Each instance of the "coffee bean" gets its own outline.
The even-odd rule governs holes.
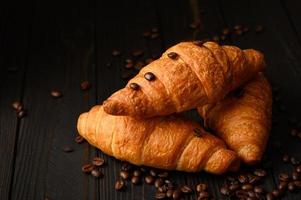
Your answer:
[[[144,74],[144,78],[149,81],[151,81],[155,79],[155,75],[151,72],[148,72]]]
[[[168,183],[167,184],[167,188],[170,189],[175,189],[175,185],[171,182],[170,182]]]
[[[244,175],[239,175],[238,177],[238,181],[243,184],[248,182],[248,177]]]
[[[165,199],[166,198],[166,194],[162,192],[157,192],[155,196],[156,199]]]
[[[254,172],[255,175],[259,177],[263,177],[267,175],[265,174],[267,174],[265,170],[261,169],[256,169]]]
[[[58,98],[62,97],[62,93],[60,91],[56,90],[52,90],[51,92],[51,96],[54,98]]]
[[[140,86],[136,83],[130,83],[130,88],[134,90],[139,90]]]
[[[288,182],[280,181],[279,186],[278,184],[278,189],[281,191],[285,190],[288,184]]]
[[[288,189],[291,193],[292,192],[295,190],[295,186],[294,182],[290,182],[289,184],[288,182]]]
[[[178,58],[178,54],[174,52],[170,52],[166,55],[170,58],[173,59],[173,60]]]
[[[161,187],[164,183],[162,179],[163,178],[158,178],[157,180],[156,178],[155,185],[156,189],[157,188]]]
[[[83,81],[81,84],[81,88],[84,92],[85,91],[91,88],[91,86],[92,86],[90,82],[86,81]]]
[[[192,190],[189,186],[185,185],[184,185],[180,188],[182,192],[186,194],[187,193],[191,193],[192,191]]]
[[[242,26],[240,25],[235,25],[234,28],[234,30],[241,30],[242,28]]]
[[[301,165],[298,166],[297,165],[295,169],[297,173],[301,173]]]
[[[239,29],[234,31],[236,32],[235,33],[238,35],[243,35],[243,30]]]
[[[95,177],[96,178],[104,177],[103,176],[102,172],[98,171],[100,170],[94,169],[93,169],[91,173],[91,175]]]
[[[279,180],[282,181],[286,182],[289,181],[290,178],[288,174],[286,173],[280,173],[278,176]]]
[[[157,39],[159,37],[159,33],[152,33],[150,37],[152,39]]]
[[[18,112],[22,110],[23,110],[23,105],[20,103],[22,102],[16,101],[12,103],[12,108]]]
[[[121,51],[116,49],[112,51],[112,55],[115,56],[120,56],[121,55]]]
[[[299,173],[296,171],[292,172],[292,173],[291,177],[292,175],[292,180],[298,180],[300,177]]]
[[[126,171],[130,171],[132,169],[132,165],[131,164],[127,162],[123,162],[121,166],[121,170]]]
[[[203,183],[199,183],[196,187],[196,191],[199,192],[207,190],[207,184]]]
[[[161,187],[158,187],[157,191],[161,192],[165,192],[164,193],[168,191],[168,189],[166,185],[162,185]]]
[[[125,186],[125,182],[122,180],[118,180],[117,182],[116,180],[115,186],[115,190],[122,190]]]
[[[92,161],[92,165],[93,164],[96,166],[100,166],[104,165],[105,161],[103,158],[99,157],[94,157]]]
[[[229,186],[229,190],[232,191],[233,191],[237,190],[240,186],[238,183],[237,184],[233,184]]]
[[[284,154],[282,158],[282,160],[285,164],[286,163],[290,161],[290,156],[288,154]]]
[[[156,177],[157,175],[157,174],[156,170],[152,169],[149,171],[149,172],[151,176]]]
[[[279,190],[275,189],[272,191],[273,196],[277,198],[278,197],[280,197],[281,193]]]
[[[168,198],[172,198],[174,190],[170,189],[166,192],[166,197]]]
[[[204,199],[209,197],[209,193],[205,191],[203,191],[199,193],[198,196],[199,198]]]
[[[128,63],[124,66],[126,69],[130,69],[134,67],[134,63]]]
[[[230,194],[230,189],[229,191],[228,187],[224,186],[220,188],[220,193],[227,196],[228,195]]]
[[[120,177],[125,180],[127,180],[130,176],[129,172],[125,171],[120,171]]]
[[[149,170],[148,169],[144,167],[140,167],[140,171],[144,173],[145,173]]]
[[[134,176],[131,178],[131,182],[136,185],[140,183],[141,181],[139,177],[138,176]]]
[[[256,27],[255,25],[255,32],[258,33],[262,32],[264,29],[265,28],[261,25],[257,25]]]
[[[135,57],[139,57],[143,55],[144,53],[144,51],[139,49],[136,50],[135,49],[132,53],[132,56]]]
[[[128,63],[132,63],[135,62],[131,59],[127,58],[125,61],[126,65]]]
[[[176,200],[180,198],[182,193],[181,190],[174,190],[173,192],[173,196],[172,194],[173,199],[175,199]]]
[[[254,188],[254,192],[260,194],[264,193],[264,189],[263,188],[259,186],[255,186]]]
[[[26,111],[24,110],[22,110],[18,112],[17,115],[18,118],[21,119],[27,115]]]
[[[133,175],[138,177],[141,176],[142,172],[139,170],[134,170]]]
[[[256,193],[253,191],[249,191],[248,194],[249,197],[256,197]]]
[[[94,165],[90,164],[86,164],[82,166],[82,171],[85,173],[89,173],[95,168]]]
[[[222,30],[222,34],[228,36],[231,32],[230,28],[225,28]]]
[[[271,193],[267,193],[266,198],[266,200],[274,200],[275,199],[273,193],[269,192]]]
[[[163,178],[167,178],[169,174],[167,173],[169,172],[160,172],[162,173],[158,173],[157,176]]]
[[[73,152],[74,151],[71,147],[67,146],[64,146],[62,150],[67,153]]]
[[[242,190],[248,191],[246,190],[252,190],[253,189],[253,185],[249,184],[245,184],[241,186]]]
[[[301,187],[301,181],[294,181],[294,185],[298,188],[300,189]]]
[[[147,184],[153,184],[155,179],[154,178],[153,176],[147,175],[147,177],[146,175],[144,179]]]
[[[75,139],[75,142],[79,144],[83,143],[85,140],[81,135],[77,135]]]
[[[260,177],[256,176],[252,176],[254,175],[248,177],[250,185],[251,184],[255,184],[259,182],[260,181]]]

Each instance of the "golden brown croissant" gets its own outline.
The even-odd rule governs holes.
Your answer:
[[[115,115],[129,115],[138,118],[145,118],[153,116],[160,116],[187,110],[210,103],[214,103],[222,99],[232,90],[237,88],[250,79],[265,67],[263,55],[259,52],[251,49],[243,50],[233,46],[221,46],[212,42],[208,42],[201,44],[194,42],[182,42],[170,48],[157,60],[142,68],[138,75],[129,81],[126,87],[116,92],[104,102],[104,108],[105,112]]]
[[[103,106],[94,106],[89,112],[81,114],[78,120],[78,132],[91,144],[102,150],[106,154],[116,157],[118,159],[127,161],[137,165],[142,165],[171,170],[173,169],[190,172],[195,172],[203,169],[208,172],[216,174],[220,174],[229,171],[238,170],[240,162],[236,153],[227,149],[223,141],[212,135],[207,133],[196,123],[182,117],[173,115],[174,116],[158,117],[142,120],[124,116],[116,116],[110,115],[103,111]]]
[[[216,105],[208,105],[198,108],[199,113],[204,119],[207,126],[217,133],[226,143],[229,147],[231,149],[238,153],[239,157],[247,164],[254,164],[260,161],[265,149],[269,134],[271,122],[271,117],[272,95],[271,88],[264,75],[260,73],[258,76],[244,87],[240,96],[230,96]]]

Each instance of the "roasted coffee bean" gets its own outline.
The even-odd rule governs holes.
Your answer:
[[[282,181],[286,182],[289,181],[290,178],[288,174],[286,173],[280,173],[278,176],[279,180]]]
[[[290,161],[290,156],[288,154],[284,154],[282,158],[282,160],[285,164],[286,163]]]
[[[149,81],[151,81],[155,79],[155,75],[151,72],[148,72],[144,74],[144,78]]]
[[[85,140],[81,135],[77,135],[75,139],[75,142],[79,144],[83,143]]]
[[[276,197],[276,198],[281,196],[281,192],[277,189],[274,189],[272,192],[273,196]]]
[[[294,185],[298,188],[300,189],[301,187],[301,181],[294,181]]]
[[[241,30],[242,28],[242,26],[240,25],[235,25],[234,28],[234,30]]]
[[[126,171],[130,171],[132,169],[132,165],[130,163],[124,162],[123,161],[121,168],[121,170]]]
[[[229,190],[232,191],[233,191],[237,190],[240,186],[237,182],[236,184],[232,184],[229,186]]]
[[[164,186],[164,183],[162,179],[163,178],[157,178],[155,181],[155,187],[158,188],[162,186],[163,184]]]
[[[230,28],[225,28],[222,30],[222,34],[228,36],[229,35],[231,31]]]
[[[248,197],[248,193],[247,192],[242,190],[239,190],[235,192],[235,196],[239,199],[244,199]]]
[[[152,169],[149,171],[149,172],[151,176],[152,176],[156,177],[157,175],[157,174],[156,170]]]
[[[157,191],[162,192],[167,192],[168,190],[167,186],[165,185],[163,185],[157,189]]]
[[[251,184],[255,184],[259,182],[260,181],[260,177],[256,176],[252,176],[254,175],[248,177],[249,181],[247,181]]]
[[[125,186],[125,182],[122,180],[118,180],[117,182],[116,180],[115,186],[115,190],[122,190]]]
[[[139,57],[143,55],[144,53],[144,51],[139,49],[136,50],[135,49],[132,53],[132,56],[135,57]]]
[[[162,172],[158,174],[157,175],[157,176],[163,178],[167,178],[169,174],[167,173],[169,172]]]
[[[242,190],[248,191],[246,190],[252,190],[253,189],[253,185],[249,184],[245,184],[241,186]]]
[[[98,171],[100,170],[94,169],[93,169],[91,173],[91,175],[95,177],[96,178],[104,177],[103,176],[102,172]]]
[[[104,165],[105,161],[103,158],[99,157],[94,157],[92,161],[92,164],[96,166],[100,166]]]
[[[83,81],[81,84],[81,89],[85,91],[86,90],[90,89],[92,85],[91,84],[91,83],[87,81]]]
[[[140,183],[141,181],[139,177],[138,176],[134,176],[131,178],[131,182],[136,185]]]
[[[172,59],[177,59],[178,58],[178,54],[174,52],[171,52],[167,54],[168,57]]]
[[[23,110],[23,105],[20,103],[22,102],[16,101],[12,103],[12,108],[18,112],[22,110]]]
[[[139,90],[140,86],[136,83],[130,83],[130,88],[134,90]]]
[[[156,199],[165,199],[166,198],[166,194],[162,192],[157,192],[155,196]]]
[[[297,173],[301,173],[301,165],[298,166],[297,165],[295,169]]]
[[[249,191],[248,194],[248,196],[254,198],[252,197],[256,197],[256,193],[253,191]]]
[[[181,190],[178,189],[173,191],[173,196],[172,194],[173,199],[177,200],[178,199],[180,198],[182,194]]]
[[[127,69],[130,69],[134,67],[134,63],[126,63],[124,67]]]
[[[142,172],[140,170],[136,169],[135,171],[134,169],[133,175],[138,177],[141,176]]]
[[[265,170],[261,169],[256,169],[254,172],[255,175],[259,177],[263,177],[267,175],[265,174],[267,174]]]
[[[293,192],[295,189],[296,188],[294,182],[290,182],[289,184],[288,182],[288,190],[291,192]]]
[[[159,37],[159,33],[152,33],[150,37],[151,39],[155,39]]]
[[[266,198],[266,200],[274,200],[275,199],[273,193],[269,192],[271,193],[267,193]]]
[[[207,188],[207,184],[203,183],[199,183],[196,187],[196,191],[199,192],[207,190],[208,186]]]
[[[125,180],[129,179],[130,175],[128,171],[120,171],[120,177],[124,179]]]
[[[62,97],[62,93],[60,91],[56,90],[52,90],[51,92],[51,96],[54,98],[58,98]]]
[[[148,169],[144,167],[140,167],[140,171],[144,173],[145,173],[149,170]]]
[[[227,196],[228,195],[230,194],[230,191],[228,187],[226,186],[224,186],[220,188],[220,193]]]
[[[95,168],[94,165],[90,164],[86,164],[82,166],[82,171],[85,173],[89,173]]]
[[[285,190],[288,184],[288,182],[280,181],[279,186],[278,184],[278,189],[282,191]]]
[[[263,31],[264,29],[265,28],[261,25],[257,25],[256,27],[255,25],[255,32],[259,33]]]
[[[264,189],[263,188],[259,186],[255,186],[254,188],[254,192],[260,194],[264,193]]]
[[[133,60],[128,58],[128,59],[125,60],[125,63],[133,63]]]
[[[296,171],[292,172],[292,173],[291,177],[292,175],[292,180],[298,180],[300,177],[299,173]]]
[[[244,175],[239,175],[238,177],[238,181],[243,184],[248,182],[248,177]]]
[[[112,51],[112,55],[115,56],[120,56],[121,55],[121,51],[116,49]]]
[[[155,179],[154,178],[153,176],[147,175],[147,177],[146,175],[144,179],[147,184],[153,184]]]
[[[17,117],[20,119],[24,118],[27,114],[25,110],[22,110],[17,113]]]
[[[203,191],[199,193],[198,196],[199,198],[204,199],[209,197],[209,193],[205,191]]]
[[[182,192],[186,194],[187,193],[191,193],[192,191],[192,190],[189,186],[185,185],[184,185],[180,188]]]
[[[67,146],[64,146],[62,150],[67,153],[73,152],[74,151],[71,147]]]
[[[234,31],[236,32],[235,33],[238,35],[243,35],[243,30],[239,29]]]
[[[166,192],[166,197],[168,198],[172,198],[174,190],[170,189]]]
[[[167,183],[167,188],[170,189],[175,189],[176,188],[174,184],[172,182],[168,182],[170,183]]]

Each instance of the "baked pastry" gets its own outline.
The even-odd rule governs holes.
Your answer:
[[[265,66],[263,55],[258,51],[252,49],[242,50],[234,46],[221,46],[213,42],[199,43],[201,42],[182,42],[170,48],[157,60],[142,68],[138,75],[131,79],[126,86],[126,87],[116,92],[103,103],[104,109],[108,114],[117,115],[128,115],[137,118],[146,118],[154,116],[162,116],[177,113],[211,103],[215,103],[222,99],[231,91],[237,88],[249,80],[260,71],[262,71]]]
[[[227,149],[223,141],[212,135],[207,133],[196,123],[177,115],[162,117],[156,117],[148,119],[139,119],[126,116],[115,116],[107,114],[104,110],[102,106],[94,106],[89,112],[81,114],[78,120],[78,131],[90,144],[100,149],[105,153],[118,159],[127,161],[136,165],[142,165],[171,170],[173,169],[190,172],[196,172],[202,170],[215,174],[221,174],[227,171],[236,171],[239,167],[240,161],[236,153]]]

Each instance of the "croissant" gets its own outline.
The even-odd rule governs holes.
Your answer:
[[[231,91],[237,88],[250,79],[265,67],[263,55],[258,51],[252,49],[242,50],[234,46],[221,46],[213,42],[199,43],[201,42],[182,42],[170,48],[157,60],[142,68],[138,74],[128,82],[126,87],[116,92],[103,103],[104,110],[109,114],[116,115],[129,115],[138,118],[146,118],[154,116],[159,116],[177,113],[210,103],[214,103],[222,99]]]
[[[215,105],[208,105],[200,107],[198,109],[199,114],[204,118],[206,125],[214,131],[223,139],[230,149],[234,150],[243,161],[248,164],[254,164],[260,161],[265,149],[268,140],[271,123],[272,94],[270,85],[262,73],[261,72],[258,76],[244,87],[239,96],[231,96]]]
[[[227,149],[223,141],[212,135],[207,133],[196,123],[180,116],[175,115],[163,117],[156,117],[143,120],[126,116],[116,116],[110,115],[103,111],[103,106],[97,106],[93,107],[89,112],[80,115],[77,126],[79,133],[92,145],[100,149],[105,153],[118,159],[127,161],[137,165],[142,165],[171,170],[173,169],[190,172],[196,172],[203,169],[208,172],[216,174],[220,174],[229,171],[236,171],[239,167],[240,161],[236,153]]]

